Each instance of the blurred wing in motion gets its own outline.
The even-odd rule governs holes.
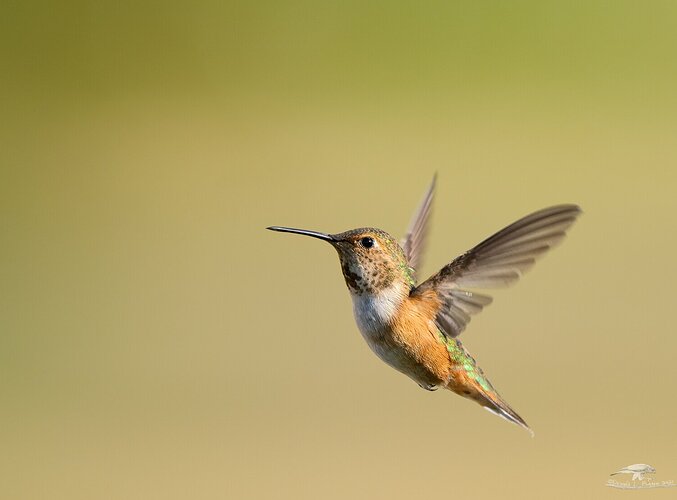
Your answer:
[[[409,265],[414,271],[414,278],[416,281],[416,274],[422,262],[422,259],[425,248],[429,217],[432,211],[432,205],[437,175],[435,174],[430,185],[411,221],[405,236],[400,242]]]
[[[436,317],[437,325],[446,338],[454,338],[462,333],[472,316],[478,313],[492,301],[491,297],[465,290],[465,288],[492,288],[508,286],[518,280],[524,272],[531,268],[535,261],[563,239],[567,230],[582,212],[577,205],[558,205],[535,212],[513,223],[458,257],[412,291],[412,295],[434,289],[443,303]]]

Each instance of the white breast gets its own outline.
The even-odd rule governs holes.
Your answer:
[[[384,327],[390,323],[404,297],[401,289],[397,285],[386,289],[377,294],[364,293],[360,295],[351,293],[353,304],[353,310],[357,325],[363,335],[369,341],[368,337],[382,331]]]
[[[390,340],[392,335],[391,322],[406,294],[400,287],[392,287],[377,294],[371,294],[365,293],[361,295],[352,294],[354,315],[360,332],[372,351],[382,360],[399,371],[407,372],[402,369],[403,359],[403,353],[394,348]]]

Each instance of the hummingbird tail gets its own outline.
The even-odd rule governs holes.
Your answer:
[[[491,384],[479,366],[457,338],[445,342],[452,361],[452,372],[445,387],[464,397],[475,401],[492,413],[527,430],[533,438],[534,434],[527,424],[501,397]]]
[[[496,415],[525,429],[534,437],[534,433],[523,418],[508,405],[496,392],[490,393],[485,392],[482,399],[478,399],[478,403],[482,405],[487,410]]]
[[[496,415],[527,430],[533,438],[534,433],[523,418],[509,406],[493,388],[490,384],[487,379],[483,377],[481,383],[474,379],[470,379],[466,378],[461,385],[455,384],[451,384],[446,387],[464,397],[474,400],[487,410]]]

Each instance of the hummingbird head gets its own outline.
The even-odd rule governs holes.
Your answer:
[[[376,294],[396,284],[405,284],[408,289],[414,286],[412,270],[408,265],[403,251],[397,241],[386,232],[376,228],[360,228],[336,234],[329,234],[312,231],[283,227],[274,226],[266,228],[275,231],[299,234],[321,239],[331,244],[337,250],[346,284],[351,292],[356,295],[371,294]]]

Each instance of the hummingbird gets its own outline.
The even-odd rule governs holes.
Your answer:
[[[492,296],[474,291],[507,286],[515,282],[544,254],[564,238],[566,232],[582,211],[574,204],[557,205],[534,212],[507,226],[456,258],[419,285],[416,273],[421,265],[426,243],[436,181],[435,175],[411,221],[403,239],[399,242],[385,231],[372,227],[364,227],[335,234],[271,225],[268,230],[304,235],[322,240],[332,245],[338,254],[343,276],[352,299],[354,316],[361,334],[373,352],[388,365],[412,379],[422,388],[431,391],[443,388],[475,401],[487,410],[533,433],[527,423],[499,394],[459,338],[472,318],[492,302]]]

